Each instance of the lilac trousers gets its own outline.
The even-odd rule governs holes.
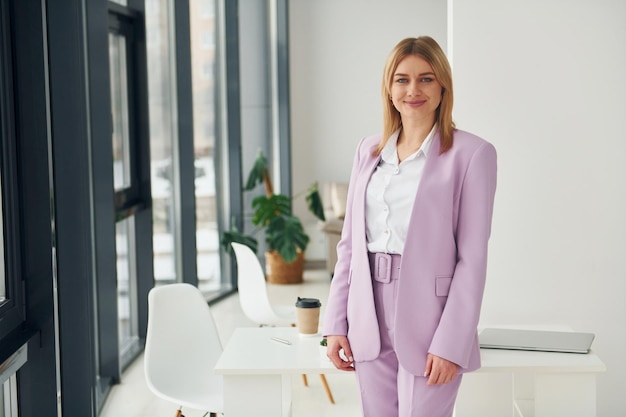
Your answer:
[[[380,331],[381,349],[379,356],[374,360],[355,363],[356,374],[361,396],[363,417],[452,417],[456,398],[462,379],[461,374],[448,384],[427,386],[427,378],[420,375],[413,375],[400,365],[395,352],[394,341],[395,324],[394,309],[397,295],[400,255],[391,255],[371,254],[370,259],[375,303]]]

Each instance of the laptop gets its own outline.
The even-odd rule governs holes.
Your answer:
[[[576,353],[589,353],[595,335],[591,333],[570,332],[562,331],[532,330],[518,329],[490,328],[485,328],[479,334],[479,343],[481,348],[536,351]]]

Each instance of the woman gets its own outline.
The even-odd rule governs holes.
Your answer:
[[[339,370],[356,371],[364,417],[451,417],[463,373],[480,368],[480,357],[476,327],[478,322],[486,274],[487,253],[496,184],[496,151],[491,144],[472,134],[456,129],[452,119],[453,94],[451,70],[444,52],[432,37],[406,38],[394,48],[386,62],[382,85],[384,133],[364,138],[358,145],[351,174],[345,220],[341,239],[337,247],[338,260],[335,268],[325,315],[324,334],[328,340],[328,356]]]

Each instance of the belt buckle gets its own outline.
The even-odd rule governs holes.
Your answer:
[[[389,253],[379,253],[381,252],[375,254],[375,258],[374,269],[375,267],[374,276],[375,280],[382,283],[389,283],[391,279],[392,257]]]

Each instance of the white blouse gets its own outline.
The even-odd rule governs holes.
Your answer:
[[[418,150],[400,163],[397,152],[397,141],[401,130],[395,131],[381,152],[381,160],[369,181],[366,194],[366,221],[367,247],[369,252],[380,252],[398,254],[402,254],[414,201],[435,130],[434,126]]]

